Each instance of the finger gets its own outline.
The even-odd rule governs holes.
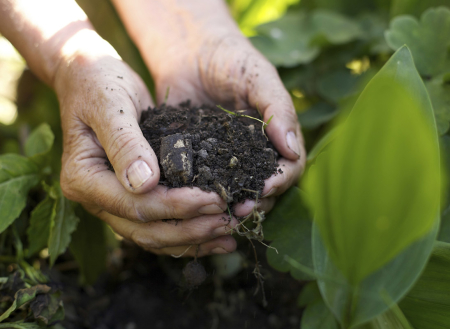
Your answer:
[[[245,89],[247,92],[249,105],[257,109],[262,113],[265,122],[272,118],[269,124],[265,130],[271,141],[282,156],[290,160],[305,159],[304,143],[295,109],[291,98],[284,86],[274,66],[258,54],[250,57],[246,64],[250,67],[246,70],[242,80],[245,84]]]
[[[94,110],[85,113],[86,124],[93,129],[99,142],[106,152],[107,156],[113,167],[119,181],[128,191],[139,194],[147,192],[156,186],[159,180],[159,168],[157,158],[149,144],[143,135],[138,123],[141,110],[151,105],[150,96],[140,79],[130,70],[122,70],[115,72],[112,68],[106,76],[104,83],[95,87],[95,94],[90,103]],[[117,66],[124,66],[123,62],[117,61]]]
[[[207,242],[199,245],[197,257],[203,257],[209,255],[230,253],[236,250],[237,244],[235,239],[231,236],[222,236]],[[164,248],[160,249],[156,249],[150,248],[146,250],[156,254],[169,255],[187,257],[196,257],[196,245],[187,245],[185,246]]]
[[[222,215],[206,216],[201,216],[193,219],[185,220],[174,220],[165,222],[161,221],[154,221],[146,223],[134,223],[102,211],[98,216],[111,226],[116,233],[133,242],[145,249],[157,249],[195,244],[201,244],[225,235],[231,235],[233,229],[239,222],[234,218],[230,219]]]
[[[237,204],[234,209],[234,215],[238,217],[242,217],[247,216],[253,211],[256,201],[254,200],[245,200],[245,202],[243,203]],[[272,209],[275,203],[275,197],[268,197],[270,198],[260,199],[259,198],[257,208],[259,211],[263,211],[267,213]]]
[[[299,177],[304,169],[304,164],[302,161],[300,167],[298,161],[292,161],[287,159],[281,158],[278,162],[280,171],[273,175],[265,181],[265,185],[262,194],[263,199],[268,197],[281,195],[283,193],[290,187],[297,184]]]
[[[117,216],[141,222],[171,218],[185,219],[207,214],[221,214],[228,208],[225,202],[217,193],[203,191],[198,188],[180,188],[172,189],[159,185],[148,193],[136,195],[127,191],[117,179],[114,173],[109,170],[104,162],[104,151],[97,146],[91,133],[87,131],[80,132],[72,131],[65,135],[70,140],[74,134],[72,145],[81,145],[80,149],[76,147],[72,148],[69,146],[65,149],[61,173],[61,186],[65,195],[70,199],[87,205],[92,208],[97,207]]]

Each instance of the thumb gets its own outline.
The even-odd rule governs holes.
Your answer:
[[[157,157],[149,144],[145,138],[139,126],[138,121],[141,111],[136,108],[140,104],[151,105],[149,93],[145,91],[144,96],[138,98],[138,94],[126,90],[126,88],[116,88],[112,87],[99,111],[92,115],[89,124],[94,131],[100,144],[104,149],[108,158],[112,165],[118,179],[127,190],[139,194],[148,192],[158,184],[160,175]],[[105,98],[107,90],[101,93]]]

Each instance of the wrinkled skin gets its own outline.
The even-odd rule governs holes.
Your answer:
[[[156,156],[138,127],[138,120],[142,110],[153,104],[148,91],[141,80],[119,57],[112,47],[96,34],[82,10],[71,0],[0,0],[0,32],[10,40],[26,59],[31,69],[44,81],[55,89],[60,103],[64,143],[61,178],[61,186],[66,197],[81,203],[88,210],[109,224],[117,233],[150,251],[161,254],[182,254],[190,245],[199,244],[198,256],[231,252],[236,248],[236,243],[229,230],[239,222],[235,219],[228,219],[226,203],[216,193],[208,193],[196,188],[169,189],[159,185],[159,170]],[[304,167],[306,157],[299,125],[291,99],[280,80],[274,67],[242,36],[222,0],[112,0],[156,81],[158,102],[162,100],[168,86],[170,87],[169,103],[175,104],[188,98],[195,104],[208,103],[243,109],[257,106],[266,121],[273,115],[273,119],[265,131],[283,158],[279,162],[284,173],[267,179],[258,208],[267,212],[274,206],[275,198],[296,182]],[[249,200],[233,209],[238,217],[252,212],[255,202]],[[111,162],[116,172],[109,171],[105,163],[106,156]],[[183,255],[193,256],[197,248],[191,248]],[[55,8],[58,15],[50,11],[41,8]],[[178,223],[162,219],[181,219]]]

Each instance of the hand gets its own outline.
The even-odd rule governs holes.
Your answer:
[[[197,188],[186,188],[172,189],[159,185],[159,170],[157,158],[139,128],[138,122],[142,110],[152,104],[150,95],[142,81],[118,56],[112,48],[92,31],[83,31],[75,36],[64,46],[62,59],[55,76],[54,83],[60,103],[64,143],[61,178],[61,187],[68,198],[81,203],[88,210],[105,221],[120,235],[155,253],[180,254],[191,244],[200,244],[199,256],[234,251],[237,242],[229,235],[230,228],[237,224],[236,218],[229,222],[223,213],[227,206],[217,194],[204,192]],[[105,163],[107,156],[116,171],[110,171]],[[178,222],[164,223],[162,219],[182,219]],[[186,255],[194,255],[196,248],[191,248]]]
[[[276,196],[281,194],[297,181],[305,166],[306,156],[302,135],[293,104],[289,94],[284,87],[275,69],[251,44],[241,33],[229,15],[223,1],[217,0],[178,1],[138,0],[129,1],[113,0],[129,31],[151,71],[156,83],[157,97],[159,103],[163,101],[167,88],[170,87],[168,103],[176,104],[189,98],[195,104],[210,103],[233,107],[237,109],[258,108],[266,122],[273,114],[273,118],[266,130],[267,135],[282,157],[279,161],[283,174],[277,174],[266,180],[261,202],[257,207],[268,212],[274,204]],[[255,202],[250,200],[236,206],[235,211],[236,216],[244,216],[251,212]]]

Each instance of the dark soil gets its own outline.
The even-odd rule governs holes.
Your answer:
[[[288,274],[275,271],[265,261],[265,246],[256,245],[265,281],[265,288],[268,305],[263,307],[261,290],[255,297],[257,283],[253,274],[254,266],[253,247],[243,239],[241,255],[244,259],[242,269],[232,277],[224,278],[219,275],[217,267],[212,264],[210,258],[203,258],[198,261],[206,267],[207,277],[204,283],[195,289],[188,289],[183,286],[182,269],[190,260],[158,256],[148,253],[133,245],[127,243],[114,253],[114,260],[110,265],[108,273],[99,279],[95,285],[83,288],[79,286],[76,268],[69,269],[73,261],[63,259],[52,271],[51,277],[58,282],[62,289],[66,317],[62,324],[67,329],[145,329],[149,328],[162,329],[299,329],[302,310],[297,307],[297,299],[303,285]]]
[[[143,112],[140,125],[144,135],[157,155],[160,165],[160,183],[171,187],[196,186],[206,191],[216,191],[227,203],[234,204],[249,199],[254,199],[261,195],[264,185],[264,180],[277,173],[277,164],[278,154],[273,146],[267,139],[262,130],[262,123],[252,119],[231,115],[218,108],[205,105],[198,107],[191,106],[189,101],[181,104],[177,107],[162,105]],[[258,111],[250,111],[247,115],[259,118]]]

